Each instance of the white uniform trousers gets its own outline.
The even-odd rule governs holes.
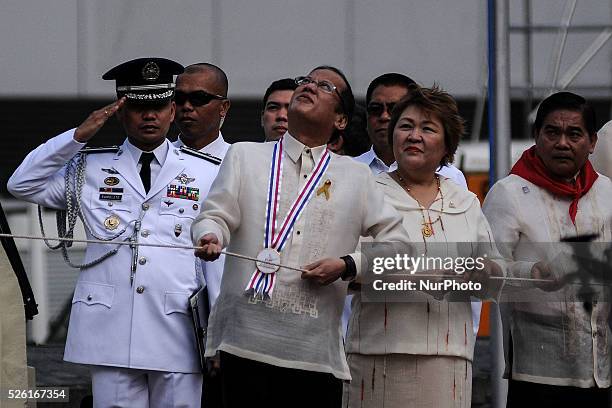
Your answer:
[[[90,366],[91,373],[94,408],[180,408],[193,408],[201,406],[202,380],[202,374],[191,374],[101,366]]]

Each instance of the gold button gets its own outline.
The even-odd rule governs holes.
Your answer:
[[[141,235],[141,236],[146,238],[147,237],[151,234],[150,233],[149,231],[145,229],[146,230],[142,230]]]
[[[136,290],[138,294],[142,294],[143,293],[145,289],[144,286],[138,286]]]
[[[142,209],[146,211],[147,210],[149,209],[150,205],[147,203],[143,203],[142,205]]]
[[[111,207],[113,206],[113,203],[112,202],[108,202],[108,206]]]
[[[179,211],[179,213],[182,213],[180,214],[184,213],[185,209],[184,211],[184,208],[180,208]]]
[[[306,148],[305,151],[306,154],[310,154],[310,149]]]
[[[140,265],[145,265],[147,261],[145,257],[141,257],[138,262],[139,262]]]
[[[88,301],[91,301],[92,300],[92,296],[90,295],[88,295],[87,298]]]

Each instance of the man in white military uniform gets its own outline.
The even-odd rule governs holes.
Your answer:
[[[175,122],[181,132],[174,146],[187,146],[207,155],[220,164],[224,158],[230,145],[225,141],[220,129],[230,108],[230,101],[227,96],[228,92],[228,80],[225,72],[215,65],[208,63],[196,63],[186,67],[184,72],[176,78],[175,102],[177,107]],[[219,378],[222,374],[218,358],[209,359],[203,385],[202,406],[211,407],[221,406],[221,390]],[[216,261],[206,263],[195,257],[196,267],[202,270],[206,286],[209,302],[209,311],[219,295],[225,257],[221,255]],[[215,178],[218,171],[217,166],[213,171]]]
[[[79,127],[51,139],[30,153],[8,181],[8,189],[16,197],[48,207],[67,210],[69,217],[80,211],[85,223],[88,239],[170,245],[190,245],[189,228],[211,186],[215,166],[197,151],[173,146],[165,137],[175,115],[173,75],[181,73],[184,67],[174,61],[158,58],[143,58],[124,63],[108,71],[102,78],[116,80],[118,101],[92,113]],[[91,365],[94,406],[99,407],[199,407],[202,382],[193,329],[188,311],[188,298],[200,284],[191,250],[140,246],[118,246],[110,244],[89,244],[74,293],[64,359],[68,361]],[[83,151],[86,144],[113,114],[117,116],[128,136],[120,148]]]
[[[230,146],[224,139],[220,131],[221,127],[230,107],[230,101],[227,96],[228,90],[228,80],[226,74],[217,66],[207,63],[197,63],[186,67],[184,72],[177,77],[176,82],[175,101],[177,108],[175,122],[181,132],[174,146],[187,146],[210,156],[220,164]],[[219,294],[224,261],[224,254],[218,260],[202,265],[211,308]],[[218,166],[214,170],[214,178],[218,171]]]
[[[227,257],[220,295],[212,311],[206,354],[213,355],[219,349],[224,372],[222,382],[226,407],[258,406],[281,407],[338,407],[341,399],[340,380],[350,379],[341,337],[340,318],[348,281],[360,274],[360,255],[352,254],[361,235],[372,235],[376,240],[409,242],[398,213],[386,203],[367,167],[352,160],[329,152],[326,145],[332,134],[345,128],[353,109],[354,101],[348,82],[340,71],[331,67],[318,67],[306,77],[300,77],[289,108],[289,130],[278,143],[237,143],[230,148],[201,213],[192,227],[192,239],[204,247],[195,253],[207,260],[214,259],[226,245],[229,251],[306,269],[303,273],[285,268],[278,269],[235,257]]]

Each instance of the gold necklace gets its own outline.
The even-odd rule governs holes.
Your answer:
[[[440,225],[443,231],[444,229],[441,214],[444,209],[444,198],[441,191],[440,184],[440,180],[438,175],[435,176],[437,184],[437,195],[433,202],[437,201],[439,195],[441,203],[440,215],[432,222],[429,209],[425,209],[423,205],[412,195],[410,189],[397,169],[392,173],[400,185],[417,203],[421,212],[422,218],[422,226],[421,231],[424,238],[428,238],[436,234],[432,225],[440,221]],[[425,216],[425,211],[427,211],[427,220]]]

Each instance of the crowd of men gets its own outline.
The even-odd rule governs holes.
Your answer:
[[[94,407],[290,406],[339,407],[342,403],[342,382],[351,380],[342,343],[350,310],[349,284],[365,275],[358,245],[361,236],[371,236],[374,241],[411,244],[397,212],[386,202],[372,176],[397,168],[387,129],[393,108],[416,82],[404,74],[386,73],[372,80],[366,92],[365,109],[356,106],[349,80],[336,67],[320,66],[295,79],[273,81],[263,96],[261,123],[266,143],[226,143],[220,130],[231,106],[226,73],[214,64],[198,63],[186,66],[162,58],[143,58],[122,63],[102,76],[116,82],[117,100],[91,113],[82,124],[51,139],[31,152],[11,177],[7,188],[16,197],[67,212],[68,219],[82,218],[90,242],[75,290],[64,360],[91,366]],[[517,257],[529,240],[555,242],[567,236],[599,232],[598,240],[610,241],[612,213],[604,208],[612,197],[612,183],[603,173],[609,166],[611,153],[598,150],[595,122],[587,102],[577,96],[562,95],[548,102],[534,126],[536,149],[489,193],[484,209],[497,241],[517,243],[503,257],[519,262],[537,260]],[[580,336],[573,357],[587,359],[576,377],[568,367],[533,369],[528,363],[538,355],[521,335],[535,326],[534,310],[514,310],[511,331],[516,346],[508,361],[515,406],[526,403],[516,395],[567,400],[577,393],[598,402],[609,395],[608,303],[595,301],[586,309],[561,316],[579,327],[593,316],[602,317],[593,328],[593,346]],[[188,305],[190,296],[205,284],[212,311],[207,330],[207,367],[201,368]],[[127,138],[121,147],[88,149],[86,145],[112,116],[118,118]],[[508,274],[519,278],[556,279],[549,265]],[[440,167],[437,172],[467,189],[463,172],[452,165]],[[586,164],[592,152],[597,152],[602,163],[593,170]],[[181,132],[174,143],[165,138],[173,122]],[[476,331],[480,312],[480,303],[472,303]],[[276,262],[300,270],[281,274]],[[558,350],[553,347],[540,356],[550,360]],[[537,340],[545,343],[551,332],[541,331]],[[175,249],[195,244],[198,250]],[[250,257],[225,256],[221,251]],[[564,198],[571,200],[569,214]],[[123,240],[131,245],[112,245]]]

